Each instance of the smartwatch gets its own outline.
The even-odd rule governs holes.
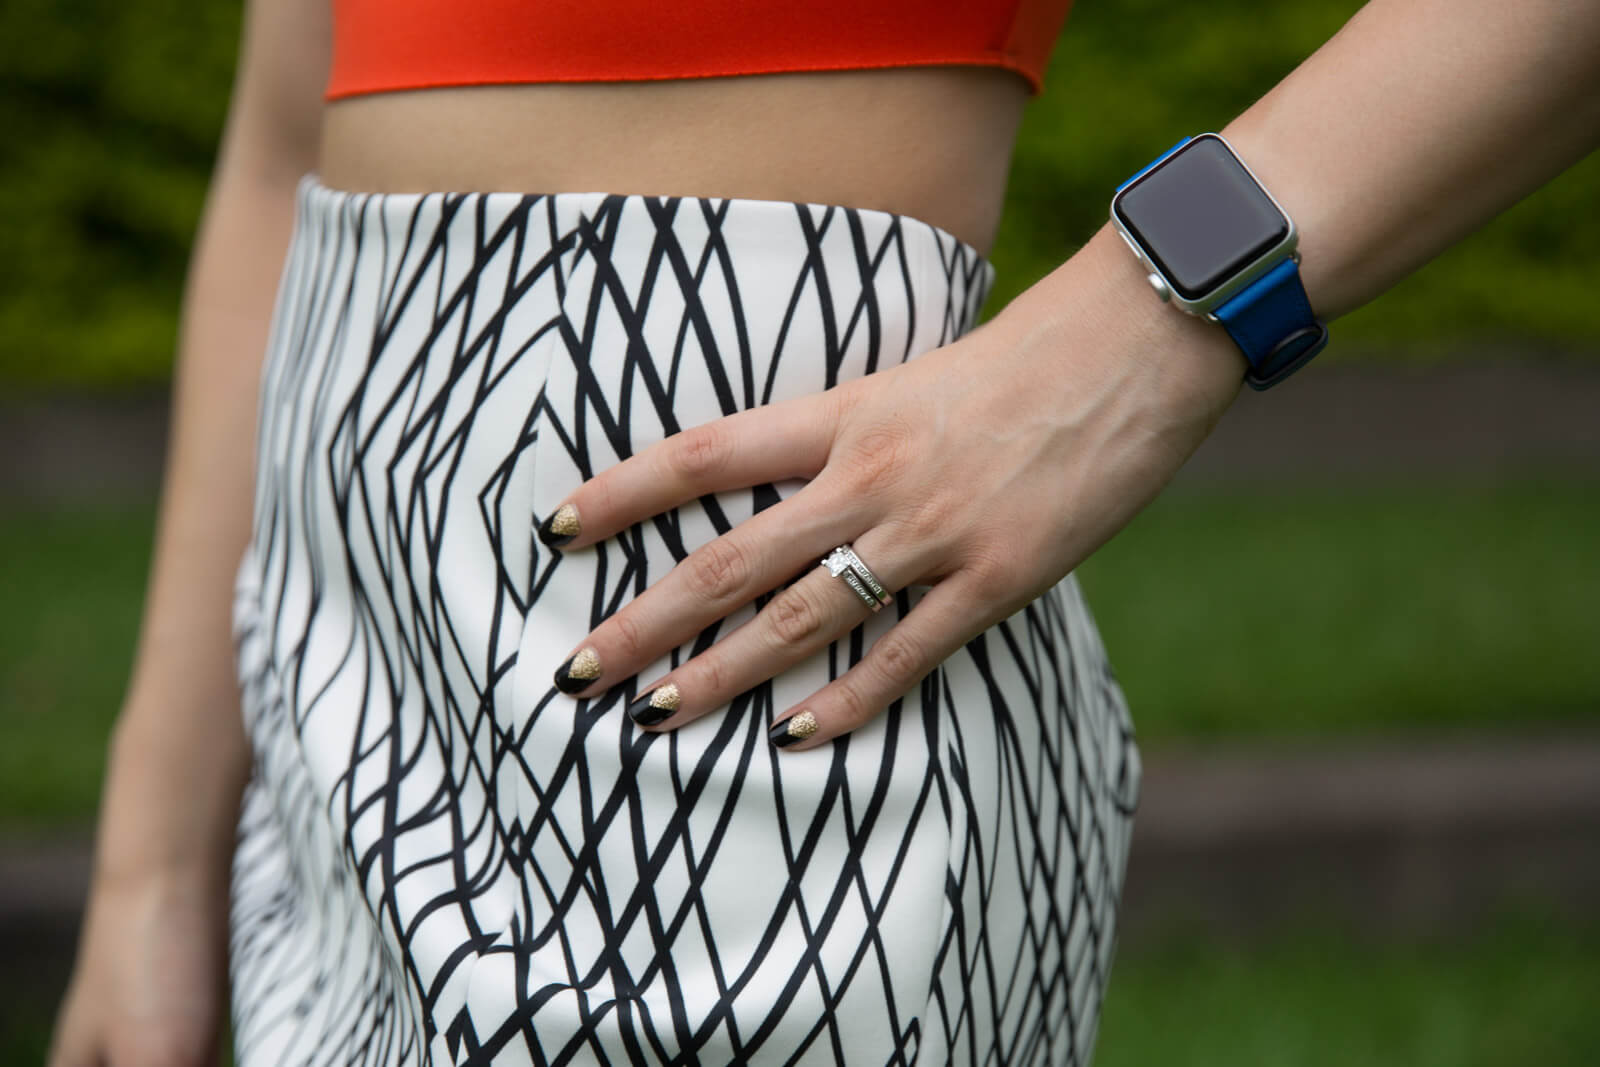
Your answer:
[[[1148,280],[1160,298],[1183,311],[1219,323],[1239,346],[1249,364],[1244,381],[1257,391],[1276,385],[1308,362],[1327,344],[1328,329],[1314,314],[1298,272],[1297,232],[1293,222],[1220,135],[1207,133],[1183,140],[1118,187],[1111,204],[1112,222],[1148,271]]]

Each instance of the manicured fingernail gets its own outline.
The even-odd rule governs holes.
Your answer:
[[[772,743],[780,747],[787,747],[812,737],[818,731],[818,722],[811,711],[803,711],[798,714],[774,724],[769,733],[769,738]]]
[[[537,533],[541,541],[548,547],[560,547],[570,542],[578,536],[581,531],[581,524],[576,507],[569,502],[561,506],[539,525]]]
[[[672,715],[680,707],[680,693],[676,684],[668,683],[641,695],[628,705],[627,712],[636,723],[643,726],[650,726],[660,723]]]
[[[601,663],[597,652],[591,647],[584,647],[563,663],[555,672],[554,683],[562,692],[570,694],[578,692],[586,688],[601,676]]]

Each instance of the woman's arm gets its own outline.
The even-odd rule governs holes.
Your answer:
[[[237,708],[231,645],[232,580],[249,531],[253,490],[252,462],[258,383],[271,310],[293,219],[295,185],[301,173],[314,168],[323,72],[316,27],[287,17],[312,15],[315,3],[252,4],[236,89],[188,273],[177,356],[172,429],[156,542],[137,656],[124,708],[118,722],[102,820],[101,870],[109,875],[150,866],[211,866],[231,855],[236,804],[248,760]]]
[[[1301,276],[1319,316],[1332,320],[1372,299],[1588,153],[1600,142],[1600,4],[1537,0],[1511,4],[1472,0],[1372,0],[1334,37],[1223,131],[1242,157],[1293,218],[1300,232]],[[1152,311],[1142,274],[1107,225],[1086,248]],[[1054,274],[1037,285],[1021,310],[1039,309],[1061,295],[1061,282]],[[1188,324],[1187,334],[1229,352],[1220,328]],[[1169,327],[1185,326],[1183,317],[1161,309]]]
[[[227,884],[239,798],[249,763],[234,680],[231,633],[232,579],[249,530],[253,490],[252,459],[260,366],[275,291],[291,229],[297,178],[315,165],[327,47],[325,0],[251,4],[246,16],[241,58],[219,156],[188,273],[177,360],[172,429],[155,549],[135,667],[113,738],[101,807],[94,880],[77,966],[57,1032],[52,1064],[215,1061],[225,963]]]
[[[1226,135],[1301,228],[1302,275],[1319,314],[1332,319],[1365,303],[1593,150],[1600,139],[1600,4],[1567,0],[1373,0],[1324,46],[1226,129]]]
[[[814,561],[836,544],[849,540],[890,589],[923,582],[935,587],[850,670],[788,713],[810,712],[818,728],[801,741],[780,720],[773,740],[793,750],[815,747],[876,715],[968,640],[1053,585],[1121,527],[1160,490],[1203,439],[1239,390],[1245,361],[1221,327],[1164,307],[1151,293],[1135,259],[1108,225],[1079,252],[980,329],[935,352],[822,394],[730,416],[676,435],[586,482],[569,499],[581,530],[563,550],[577,550],[660,511],[709,493],[793,478],[811,479],[805,488],[706,546],[585,638],[602,669],[583,697],[625,680],[715,621],[801,572],[755,619],[640,692],[671,681],[680,709],[655,729],[675,728],[802,660],[861,621],[866,609]],[[1600,137],[1600,5],[1566,0],[1374,0],[1345,29],[1225,131],[1241,155],[1300,225],[1304,280],[1319,313],[1332,318],[1364,302],[1593,148]]]
[[[1300,234],[1301,276],[1318,316],[1330,321],[1363,305],[1600,145],[1600,4],[1539,0],[1510,4],[1479,0],[1371,0],[1346,26],[1222,132],[1294,220]],[[1002,314],[1047,354],[1057,326],[1081,331],[1084,321],[1100,318],[1106,331],[1136,327],[1144,338],[1139,354],[1159,361],[1160,388],[1191,392],[1190,401],[1214,407],[1206,433],[1236,394],[1244,359],[1221,327],[1186,316],[1152,298],[1142,267],[1107,223],[1075,256],[1016,299]]]

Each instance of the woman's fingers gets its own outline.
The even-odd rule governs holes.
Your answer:
[[[610,536],[637,522],[707,494],[802,476],[812,480],[801,491],[704,546],[595,629],[556,673],[555,684],[564,692],[585,697],[623,681],[745,605],[801,573],[750,621],[642,689],[626,711],[641,728],[672,730],[796,666],[861,623],[881,601],[910,582],[946,575],[855,667],[779,718],[771,733],[773,744],[790,750],[812,747],[856,728],[901,697],[975,632],[995,599],[974,568],[953,569],[948,523],[928,527],[939,492],[905,490],[894,477],[907,454],[906,434],[896,415],[849,436],[850,447],[839,449],[843,412],[859,413],[844,389],[739,413],[675,435],[585,482],[539,529],[546,543],[578,548]],[[849,567],[824,570],[816,562],[866,527],[855,548],[873,573],[859,576]],[[921,500],[908,517],[891,506],[890,497]],[[910,548],[893,530],[919,528]]]
[[[826,479],[818,479],[784,501],[761,512],[693,552],[667,574],[593,630],[555,674],[555,685],[565,692],[583,696],[622,681],[753,600],[795,577],[862,525],[860,501],[837,493]]]
[[[796,400],[750,409],[675,433],[586,481],[537,527],[539,538],[552,547],[582,547],[613,535],[635,523],[711,493],[791,479],[813,477],[825,466],[832,440],[836,400],[829,392]]]
[[[932,587],[904,619],[877,640],[854,667],[776,720],[768,735],[774,745],[791,751],[817,746],[863,725],[917,685],[929,673],[962,646],[979,627],[973,622],[978,583],[960,572]]]
[[[642,689],[627,711],[640,726],[673,729],[728,703],[760,683],[785,672],[850,631],[872,613],[866,584],[858,579],[856,585],[820,566],[780,592],[752,620],[649,686]],[[912,579],[919,567],[915,559],[891,558],[886,550],[873,551],[870,538],[863,538],[859,551],[863,557],[881,556],[872,566],[872,574],[889,591]]]
[[[642,689],[626,711],[639,726],[667,729],[675,728],[736,699],[739,695],[795,665],[858,625],[871,610],[844,585],[833,582],[820,568],[777,593],[756,617],[652,685]]]

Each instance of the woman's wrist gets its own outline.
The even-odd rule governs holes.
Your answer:
[[[1075,255],[1012,301],[996,321],[1006,320],[1007,328],[1021,331],[1024,349],[1045,354],[1043,358],[1108,359],[1118,363],[1114,370],[1122,388],[1139,393],[1138,401],[1165,415],[1203,419],[1208,430],[1238,395],[1246,367],[1242,354],[1221,326],[1165,305],[1151,289],[1144,270],[1109,223],[1101,228]]]

